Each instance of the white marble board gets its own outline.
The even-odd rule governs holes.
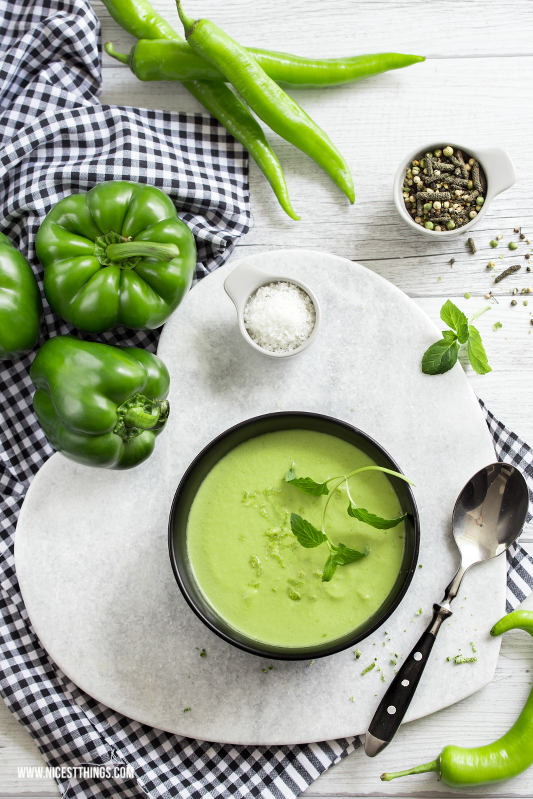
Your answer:
[[[131,472],[110,472],[78,466],[56,453],[37,474],[25,500],[16,533],[16,569],[27,609],[40,641],[67,676],[91,696],[131,718],[162,729],[200,739],[247,744],[283,744],[330,739],[363,733],[392,675],[391,651],[405,657],[430,619],[432,602],[439,600],[459,561],[450,530],[451,510],[459,490],[471,475],[496,457],[477,402],[460,365],[444,376],[428,377],[420,372],[421,353],[437,338],[437,328],[402,291],[360,265],[319,252],[288,249],[249,258],[260,269],[306,281],[317,295],[324,316],[318,342],[297,357],[284,360],[267,359],[247,345],[238,331],[235,309],[223,290],[223,280],[237,262],[232,261],[196,286],[163,330],[158,352],[171,371],[171,417],[151,459]],[[420,565],[405,599],[384,626],[359,646],[363,656],[356,661],[351,650],[314,662],[271,662],[240,652],[207,630],[183,601],[171,570],[167,547],[167,520],[174,491],[187,465],[212,438],[235,423],[258,414],[284,410],[320,411],[352,423],[378,440],[416,483],[415,494],[421,517]],[[493,678],[500,643],[487,632],[505,610],[505,561],[501,558],[474,568],[465,578],[451,621],[443,627],[406,721],[431,713],[478,690]],[[471,640],[477,645],[478,663],[457,666],[445,657],[470,651]],[[377,656],[383,671],[360,672]]]

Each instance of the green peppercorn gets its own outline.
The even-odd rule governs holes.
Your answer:
[[[434,224],[430,221],[426,221],[424,227],[429,230],[433,230],[434,228]]]
[[[473,183],[472,181],[468,181],[467,187],[470,191],[473,187]]]
[[[443,151],[444,155],[448,157],[449,157],[454,154],[452,153],[454,152],[452,147],[450,146],[446,146]]]
[[[432,203],[430,202],[426,203],[423,205],[424,211],[428,211],[429,212],[432,208]]]
[[[453,220],[449,220],[446,224],[446,226],[448,230],[452,230],[456,227],[454,222]]]
[[[464,298],[467,299],[469,299],[471,295],[469,294],[471,293],[467,292],[464,294]]]
[[[518,246],[515,242],[511,241],[512,242],[509,242],[508,246],[510,250],[516,250]]]
[[[497,241],[493,239],[493,240],[490,241],[490,245],[492,248],[496,248],[498,245],[498,241]]]
[[[483,205],[484,202],[484,198],[479,196],[476,199],[476,204],[479,205]]]
[[[434,156],[438,158],[440,158],[442,154],[442,150],[440,149],[435,149],[434,152]]]

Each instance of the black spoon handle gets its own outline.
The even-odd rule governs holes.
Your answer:
[[[392,740],[405,716],[416,690],[428,660],[442,622],[453,614],[448,608],[435,603],[433,620],[421,637],[399,670],[380,703],[369,727],[365,743],[365,751],[367,755],[373,757],[385,748]]]

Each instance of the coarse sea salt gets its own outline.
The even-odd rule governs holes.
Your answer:
[[[315,326],[316,316],[314,305],[308,294],[295,284],[279,281],[260,287],[249,299],[244,310],[244,322],[247,332],[255,343],[263,349],[273,352],[290,352],[300,347],[310,336]]]

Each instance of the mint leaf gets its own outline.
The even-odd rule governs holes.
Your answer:
[[[297,514],[291,513],[291,528],[299,543],[306,548],[313,548],[329,540],[323,532],[318,530],[311,524]]]
[[[457,340],[458,339],[457,335],[454,331],[450,330],[444,330],[446,331],[442,331],[443,339],[445,341],[449,342],[453,342]]]
[[[480,334],[476,328],[470,325],[468,329],[469,330],[468,347],[468,353],[471,365],[476,373],[482,375],[492,371],[489,365],[485,350],[483,346]]]
[[[348,508],[348,515],[361,521],[377,529],[385,530],[390,529],[396,526],[405,519],[408,514],[406,513],[396,519],[388,520],[375,515],[362,508],[358,508],[350,504]]]
[[[332,578],[335,572],[337,567],[337,563],[336,563],[333,555],[330,555],[327,560],[323,571],[322,582],[329,582]]]
[[[459,349],[459,344],[457,340],[453,341],[442,339],[429,347],[423,355],[422,364],[422,370],[424,374],[433,375],[442,374],[450,370],[455,364],[457,360]]]
[[[290,468],[286,473],[285,477],[285,481],[289,482],[295,479],[296,477],[294,470],[295,463],[293,462],[291,467]]]
[[[286,481],[298,488],[305,493],[315,496],[326,495],[330,493],[327,487],[327,481],[322,483],[318,483],[309,477],[301,478],[295,478],[287,480],[287,476],[285,477]]]
[[[368,552],[361,552],[347,547],[339,542],[337,550],[333,555],[336,565],[346,565],[356,561],[368,555]]]
[[[459,334],[459,333],[464,327],[468,328],[468,321],[463,312],[449,300],[441,307],[440,316],[443,322]]]

